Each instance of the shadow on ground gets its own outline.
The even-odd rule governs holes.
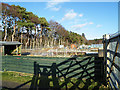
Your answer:
[[[56,90],[67,89],[71,90],[82,89],[89,89],[96,90],[100,88],[102,79],[97,76],[95,76],[101,74],[101,72],[95,70],[98,70],[98,64],[100,65],[100,63],[98,63],[96,64],[96,59],[99,59],[98,58],[91,56],[86,57],[81,60],[77,60],[78,56],[74,56],[76,57],[69,58],[69,59],[59,63],[58,64],[54,63],[50,66],[41,65],[36,62],[34,62],[34,74],[32,80],[29,81],[17,86],[18,87],[12,88],[15,90],[19,89],[25,85],[29,83],[31,83],[30,87],[28,88],[27,86],[27,89],[32,90]],[[7,88],[8,87],[4,87],[6,88],[7,90]],[[98,73],[99,72],[99,74],[95,74]],[[10,90],[11,88],[8,88]],[[97,65],[97,69],[96,67]],[[100,77],[102,77],[101,75]],[[97,61],[98,62],[98,60]]]

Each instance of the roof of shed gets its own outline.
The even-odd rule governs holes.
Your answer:
[[[14,42],[10,41],[0,41],[0,45],[4,46],[5,45],[20,45],[23,44],[17,41],[12,41]]]

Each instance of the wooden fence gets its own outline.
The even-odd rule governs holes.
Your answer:
[[[34,63],[34,74],[30,89],[32,90],[43,89],[59,89],[57,90],[64,88],[68,89],[69,88],[70,90],[79,89],[81,88],[79,85],[82,81],[84,83],[84,87],[82,87],[83,88],[88,88],[88,83],[91,84],[91,79],[95,81],[99,81],[99,82],[103,81],[103,58],[96,57],[92,56],[89,56],[79,61],[76,57],[74,58],[69,58],[69,59],[57,64],[56,63],[52,63],[54,64],[48,66],[46,65],[40,65],[39,63],[35,62]],[[76,82],[72,80],[75,79],[76,81]],[[53,84],[52,86],[50,85],[51,83]],[[86,80],[86,82],[83,81]],[[63,79],[63,83],[62,81]]]
[[[104,78],[106,82],[105,82],[107,86],[112,88],[110,89],[116,89],[116,90],[120,89],[120,44],[119,46],[120,42],[120,34],[119,34],[112,36],[112,37],[108,35],[104,35],[103,37],[103,41],[104,47],[103,46],[104,50]]]

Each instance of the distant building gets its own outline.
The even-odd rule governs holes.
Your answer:
[[[23,44],[17,41],[12,41],[14,42],[8,41],[0,41],[0,50],[3,56],[4,55],[21,55],[21,46]]]
[[[90,45],[91,44],[102,44],[102,39],[97,39],[95,40],[90,40],[88,41]]]

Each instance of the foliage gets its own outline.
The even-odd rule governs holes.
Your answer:
[[[39,47],[44,46],[49,46],[60,45],[64,44],[68,45],[73,43],[78,44],[83,44],[83,40],[84,41],[81,36],[82,35],[76,34],[78,33],[71,32],[65,29],[62,25],[55,21],[51,20],[48,22],[45,17],[39,17],[33,13],[31,12],[26,11],[26,8],[22,7],[18,5],[17,6],[13,5],[5,4],[7,3],[2,3],[2,22],[4,31],[3,32],[3,40],[6,41],[21,41],[22,44],[23,42],[23,46],[27,47],[31,47],[32,45],[33,49],[36,45],[36,48],[39,44]],[[67,44],[66,43],[67,41]]]

